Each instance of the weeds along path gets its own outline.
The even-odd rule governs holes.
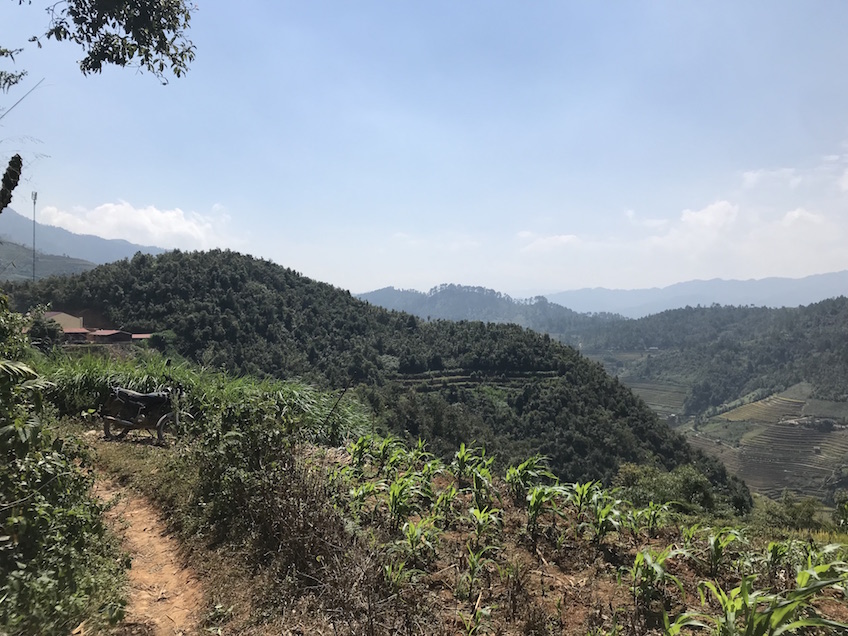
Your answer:
[[[122,538],[124,548],[132,558],[131,567],[128,571],[129,585],[126,618],[114,633],[124,636],[159,636],[190,635],[199,631],[199,618],[203,607],[203,592],[197,575],[181,560],[178,542],[169,535],[157,509],[145,497],[107,478],[101,477],[95,482],[94,493],[105,503],[117,499],[117,503],[106,512],[107,522],[115,534]]]

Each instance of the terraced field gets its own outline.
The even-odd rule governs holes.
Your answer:
[[[623,379],[622,383],[632,390],[644,400],[650,408],[662,416],[682,413],[688,387],[682,384],[637,382]]]
[[[773,498],[779,498],[784,489],[808,496],[823,498],[840,473],[840,469],[848,463],[848,427],[838,427],[830,431],[822,431],[792,423],[773,423],[751,431],[751,435],[743,436],[737,448],[732,447],[696,433],[690,435],[689,440],[694,446],[719,457],[732,472],[746,481],[751,489]]]
[[[740,406],[719,416],[723,419],[734,422],[748,421],[753,422],[776,423],[786,419],[801,417],[803,410],[806,401],[777,395],[773,395],[761,400]]]

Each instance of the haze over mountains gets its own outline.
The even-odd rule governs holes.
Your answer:
[[[533,312],[530,308],[544,300],[580,314],[616,314],[629,318],[638,318],[676,308],[718,305],[781,307],[794,307],[848,294],[848,270],[839,272],[815,275],[797,279],[783,278],[769,278],[758,280],[697,280],[678,283],[664,288],[628,290],[614,290],[603,288],[591,288],[554,293],[525,300],[517,300],[490,289],[457,285],[441,285],[426,292],[389,287],[360,294],[359,298],[386,308],[410,312],[422,317],[450,319],[474,319],[498,322],[514,322],[536,328],[522,317]],[[457,294],[465,296],[462,301]]]
[[[76,234],[61,228],[36,222],[36,251],[46,254],[64,255],[79,259],[84,259],[96,264],[102,264],[132,257],[136,252],[140,252],[154,255],[163,253],[168,250],[158,247],[137,245],[122,239],[105,239],[97,236]],[[33,223],[31,218],[28,218],[7,207],[0,216],[0,242],[9,242],[31,247],[33,235]]]
[[[794,307],[848,294],[848,270],[795,279],[774,277],[757,280],[696,280],[678,283],[666,287],[630,290],[599,288],[587,288],[553,293],[525,300],[517,300],[491,289],[444,284],[425,292],[389,287],[357,295],[362,299],[386,308],[410,312],[422,317],[510,322],[550,332],[536,324],[540,314],[556,314],[557,323],[562,324],[564,311],[570,315],[567,322],[582,323],[581,314],[608,314],[631,318],[638,318],[668,310],[687,306],[734,305],[777,307]],[[135,244],[122,239],[106,239],[93,235],[76,234],[61,228],[36,222],[37,278],[57,274],[71,274],[90,269],[90,264],[102,264],[132,257],[137,252],[155,255],[167,252],[164,248]],[[31,261],[23,257],[26,250],[31,249],[33,224],[31,219],[8,207],[0,216],[0,266],[6,273],[0,272],[0,279],[31,279]]]

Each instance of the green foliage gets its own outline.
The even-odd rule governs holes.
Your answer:
[[[726,527],[713,530],[708,533],[706,547],[706,556],[705,560],[710,576],[714,578],[718,575],[720,568],[729,561],[729,548],[732,543],[738,541],[742,541],[742,535],[738,530]]]
[[[505,482],[509,485],[514,501],[521,502],[526,499],[528,489],[533,486],[539,484],[543,479],[552,480],[556,478],[547,466],[549,458],[538,454],[530,457],[519,464],[508,468],[505,475]]]
[[[665,614],[669,600],[668,587],[672,584],[683,596],[685,592],[681,581],[669,572],[666,565],[667,561],[684,552],[668,547],[658,553],[649,547],[637,553],[633,563],[628,572],[630,579],[630,584],[635,606],[639,615],[647,619],[656,619]]]
[[[530,447],[550,458],[550,472],[565,480],[600,480],[610,483],[620,464],[654,462],[668,470],[691,463],[715,485],[724,489],[730,480],[721,466],[693,451],[682,437],[674,433],[623,385],[575,351],[549,338],[513,325],[419,320],[362,303],[341,290],[311,280],[271,263],[225,251],[186,253],[176,251],[154,257],[139,254],[131,260],[106,265],[72,278],[15,286],[15,301],[21,308],[49,300],[54,308],[72,313],[83,308],[101,312],[108,320],[134,331],[174,333],[170,342],[179,354],[210,369],[225,368],[234,374],[297,379],[338,390],[353,384],[352,392],[375,414],[375,428],[407,440],[425,439],[434,455],[446,459],[471,438],[481,440],[490,454],[506,465],[524,460]],[[461,467],[459,477],[463,488],[473,477]],[[388,468],[389,455],[376,464]]]
[[[829,631],[841,632],[848,629],[848,625],[840,623],[817,616],[811,601],[823,590],[843,582],[847,576],[845,572],[837,573],[829,565],[813,570],[804,570],[797,575],[795,588],[784,595],[770,594],[754,588],[755,575],[744,576],[739,585],[728,592],[711,581],[703,581],[699,586],[702,604],[706,602],[706,592],[710,593],[721,609],[721,614],[717,616],[704,615],[703,619],[713,623],[715,636],[778,636],[784,633],[790,633],[807,628],[819,628]]]
[[[25,341],[20,330],[25,318],[9,313],[4,297],[0,296],[0,459],[0,632],[12,634],[66,634],[86,616],[102,623],[121,617],[123,605],[121,590],[122,568],[116,557],[116,548],[108,538],[102,522],[101,508],[89,494],[92,481],[89,459],[82,446],[73,441],[55,438],[46,428],[43,419],[41,392],[50,386],[31,368],[18,359],[26,354]]]
[[[48,39],[73,42],[82,48],[84,55],[79,64],[83,73],[100,72],[104,65],[135,66],[146,69],[161,79],[167,70],[178,77],[187,71],[188,65],[194,58],[194,45],[185,37],[194,6],[181,0],[123,0],[118,2],[102,0],[73,0],[50,7],[50,24],[44,36]]]

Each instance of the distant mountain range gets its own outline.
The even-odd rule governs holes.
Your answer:
[[[555,293],[546,296],[549,301],[565,306],[577,312],[610,312],[633,318],[638,318],[668,310],[689,306],[732,305],[736,306],[797,307],[848,294],[848,270],[839,272],[815,275],[797,279],[775,277],[756,280],[697,280],[679,283],[662,288],[627,290],[613,290],[602,288],[591,288]]]
[[[638,318],[676,308],[718,305],[781,307],[797,307],[848,294],[848,271],[797,278],[769,278],[758,280],[698,280],[679,283],[663,288],[620,290],[597,288],[560,292],[525,300],[517,300],[490,289],[457,285],[441,285],[425,293],[414,290],[403,290],[389,287],[357,295],[361,299],[389,309],[409,312],[424,317],[458,320],[466,319],[496,322],[513,322],[536,329],[552,332],[536,323],[542,313],[555,315],[559,323],[565,316],[571,324],[585,322],[577,317],[592,313],[597,318],[609,319],[616,315],[628,318]]]
[[[45,254],[56,254],[78,259],[84,259],[97,265],[133,257],[135,253],[140,252],[155,255],[168,251],[159,247],[138,245],[121,239],[104,239],[96,236],[77,234],[57,227],[36,223],[36,251]],[[31,247],[33,234],[33,221],[7,207],[0,215],[0,243],[7,242]],[[36,276],[41,278],[38,267],[36,263]],[[70,271],[53,273],[76,273]]]

